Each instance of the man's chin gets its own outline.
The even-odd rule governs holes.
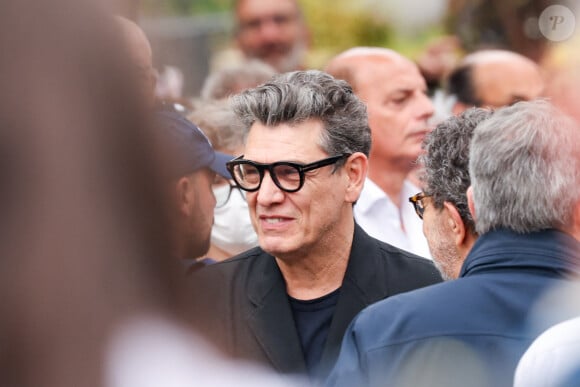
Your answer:
[[[288,242],[288,240],[274,240],[271,238],[264,239],[260,238],[259,244],[262,249],[269,254],[277,258],[284,260],[296,250]]]

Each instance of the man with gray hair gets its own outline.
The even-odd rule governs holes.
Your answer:
[[[389,298],[367,308],[356,317],[345,335],[339,359],[327,382],[327,386],[511,386],[517,362],[528,346],[546,326],[530,326],[528,322],[534,304],[552,287],[566,283],[568,278],[579,274],[580,251],[578,221],[580,217],[580,156],[576,147],[580,140],[580,132],[574,123],[544,101],[521,102],[499,110],[476,127],[471,143],[469,170],[472,185],[467,192],[469,206],[479,235],[461,268],[458,279]],[[424,211],[436,211],[430,203],[426,203]]]
[[[238,186],[246,191],[251,219],[258,236],[259,246],[228,260],[207,267],[196,273],[194,281],[201,311],[199,329],[231,356],[263,363],[283,373],[307,374],[314,379],[325,377],[336,359],[343,335],[352,318],[367,305],[390,296],[438,282],[440,277],[431,262],[372,238],[356,225],[353,215],[353,205],[359,197],[366,176],[371,139],[365,106],[346,83],[318,70],[280,74],[270,82],[233,97],[235,110],[249,130],[243,155],[229,162],[228,167]]]
[[[477,125],[492,115],[492,111],[473,107],[456,117],[451,117],[437,126],[425,139],[423,144],[424,152],[420,157],[421,164],[424,165],[422,178],[425,187],[423,191],[409,198],[419,218],[423,219],[423,229],[434,262],[444,279],[456,279],[459,275],[463,262],[477,238],[474,222],[468,207],[466,192],[470,185],[469,168],[469,148],[473,132]]]

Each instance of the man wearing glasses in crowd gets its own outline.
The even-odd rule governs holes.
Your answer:
[[[353,206],[360,194],[366,176],[371,139],[365,106],[354,94],[348,84],[320,71],[284,73],[265,85],[244,92],[234,98],[234,108],[249,130],[243,155],[229,162],[228,167],[237,185],[246,192],[253,225],[257,232],[260,246],[231,259],[207,267],[197,272],[193,281],[199,298],[200,328],[217,345],[232,356],[262,363],[282,373],[306,374],[315,379],[325,377],[336,359],[343,335],[352,318],[367,305],[392,295],[435,283],[442,280],[431,262],[369,237],[354,221]]]
[[[445,280],[458,278],[464,261],[477,238],[473,218],[469,211],[466,192],[471,183],[469,172],[469,153],[471,138],[477,125],[492,115],[492,111],[474,107],[457,117],[451,117],[436,127],[425,139],[423,143],[424,152],[419,158],[424,167],[422,178],[426,190],[409,198],[417,215],[423,222],[423,231],[435,264]],[[425,207],[432,207],[428,212]]]
[[[366,309],[355,318],[345,335],[338,361],[325,385],[330,386],[512,386],[515,368],[522,354],[540,332],[559,319],[556,314],[546,313],[552,321],[543,321],[532,325],[533,308],[548,290],[579,274],[580,250],[580,194],[577,188],[580,183],[580,158],[576,148],[580,135],[574,123],[544,101],[518,103],[491,113],[479,110],[469,110],[459,117],[453,117],[442,123],[427,137],[425,163],[426,193],[413,198],[435,261],[445,276],[454,280],[386,299]],[[466,212],[466,206],[473,217],[477,239],[474,244],[473,222]],[[469,147],[469,175],[465,174]],[[468,127],[475,128],[471,137]]]

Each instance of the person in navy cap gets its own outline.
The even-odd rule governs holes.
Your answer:
[[[227,178],[232,179],[226,168],[226,164],[232,157],[214,150],[210,142],[200,129],[177,112],[169,111],[157,111],[155,115],[155,127],[158,145],[162,147],[162,151],[165,156],[163,161],[166,180],[168,184],[168,192],[171,217],[170,221],[172,228],[171,255],[181,260],[192,260],[204,255],[209,249],[215,199],[212,189],[212,184],[217,174]]]

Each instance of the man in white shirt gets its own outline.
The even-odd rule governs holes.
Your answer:
[[[356,93],[367,105],[373,145],[370,152],[368,177],[354,211],[357,223],[371,236],[424,257],[431,257],[427,243],[422,231],[422,223],[408,202],[408,198],[421,190],[408,180],[409,173],[416,168],[416,160],[421,152],[421,144],[425,135],[430,131],[428,120],[433,115],[433,105],[426,94],[427,86],[416,65],[408,59],[389,49],[372,47],[358,47],[347,50],[331,60],[326,69],[329,73],[350,83]]]

